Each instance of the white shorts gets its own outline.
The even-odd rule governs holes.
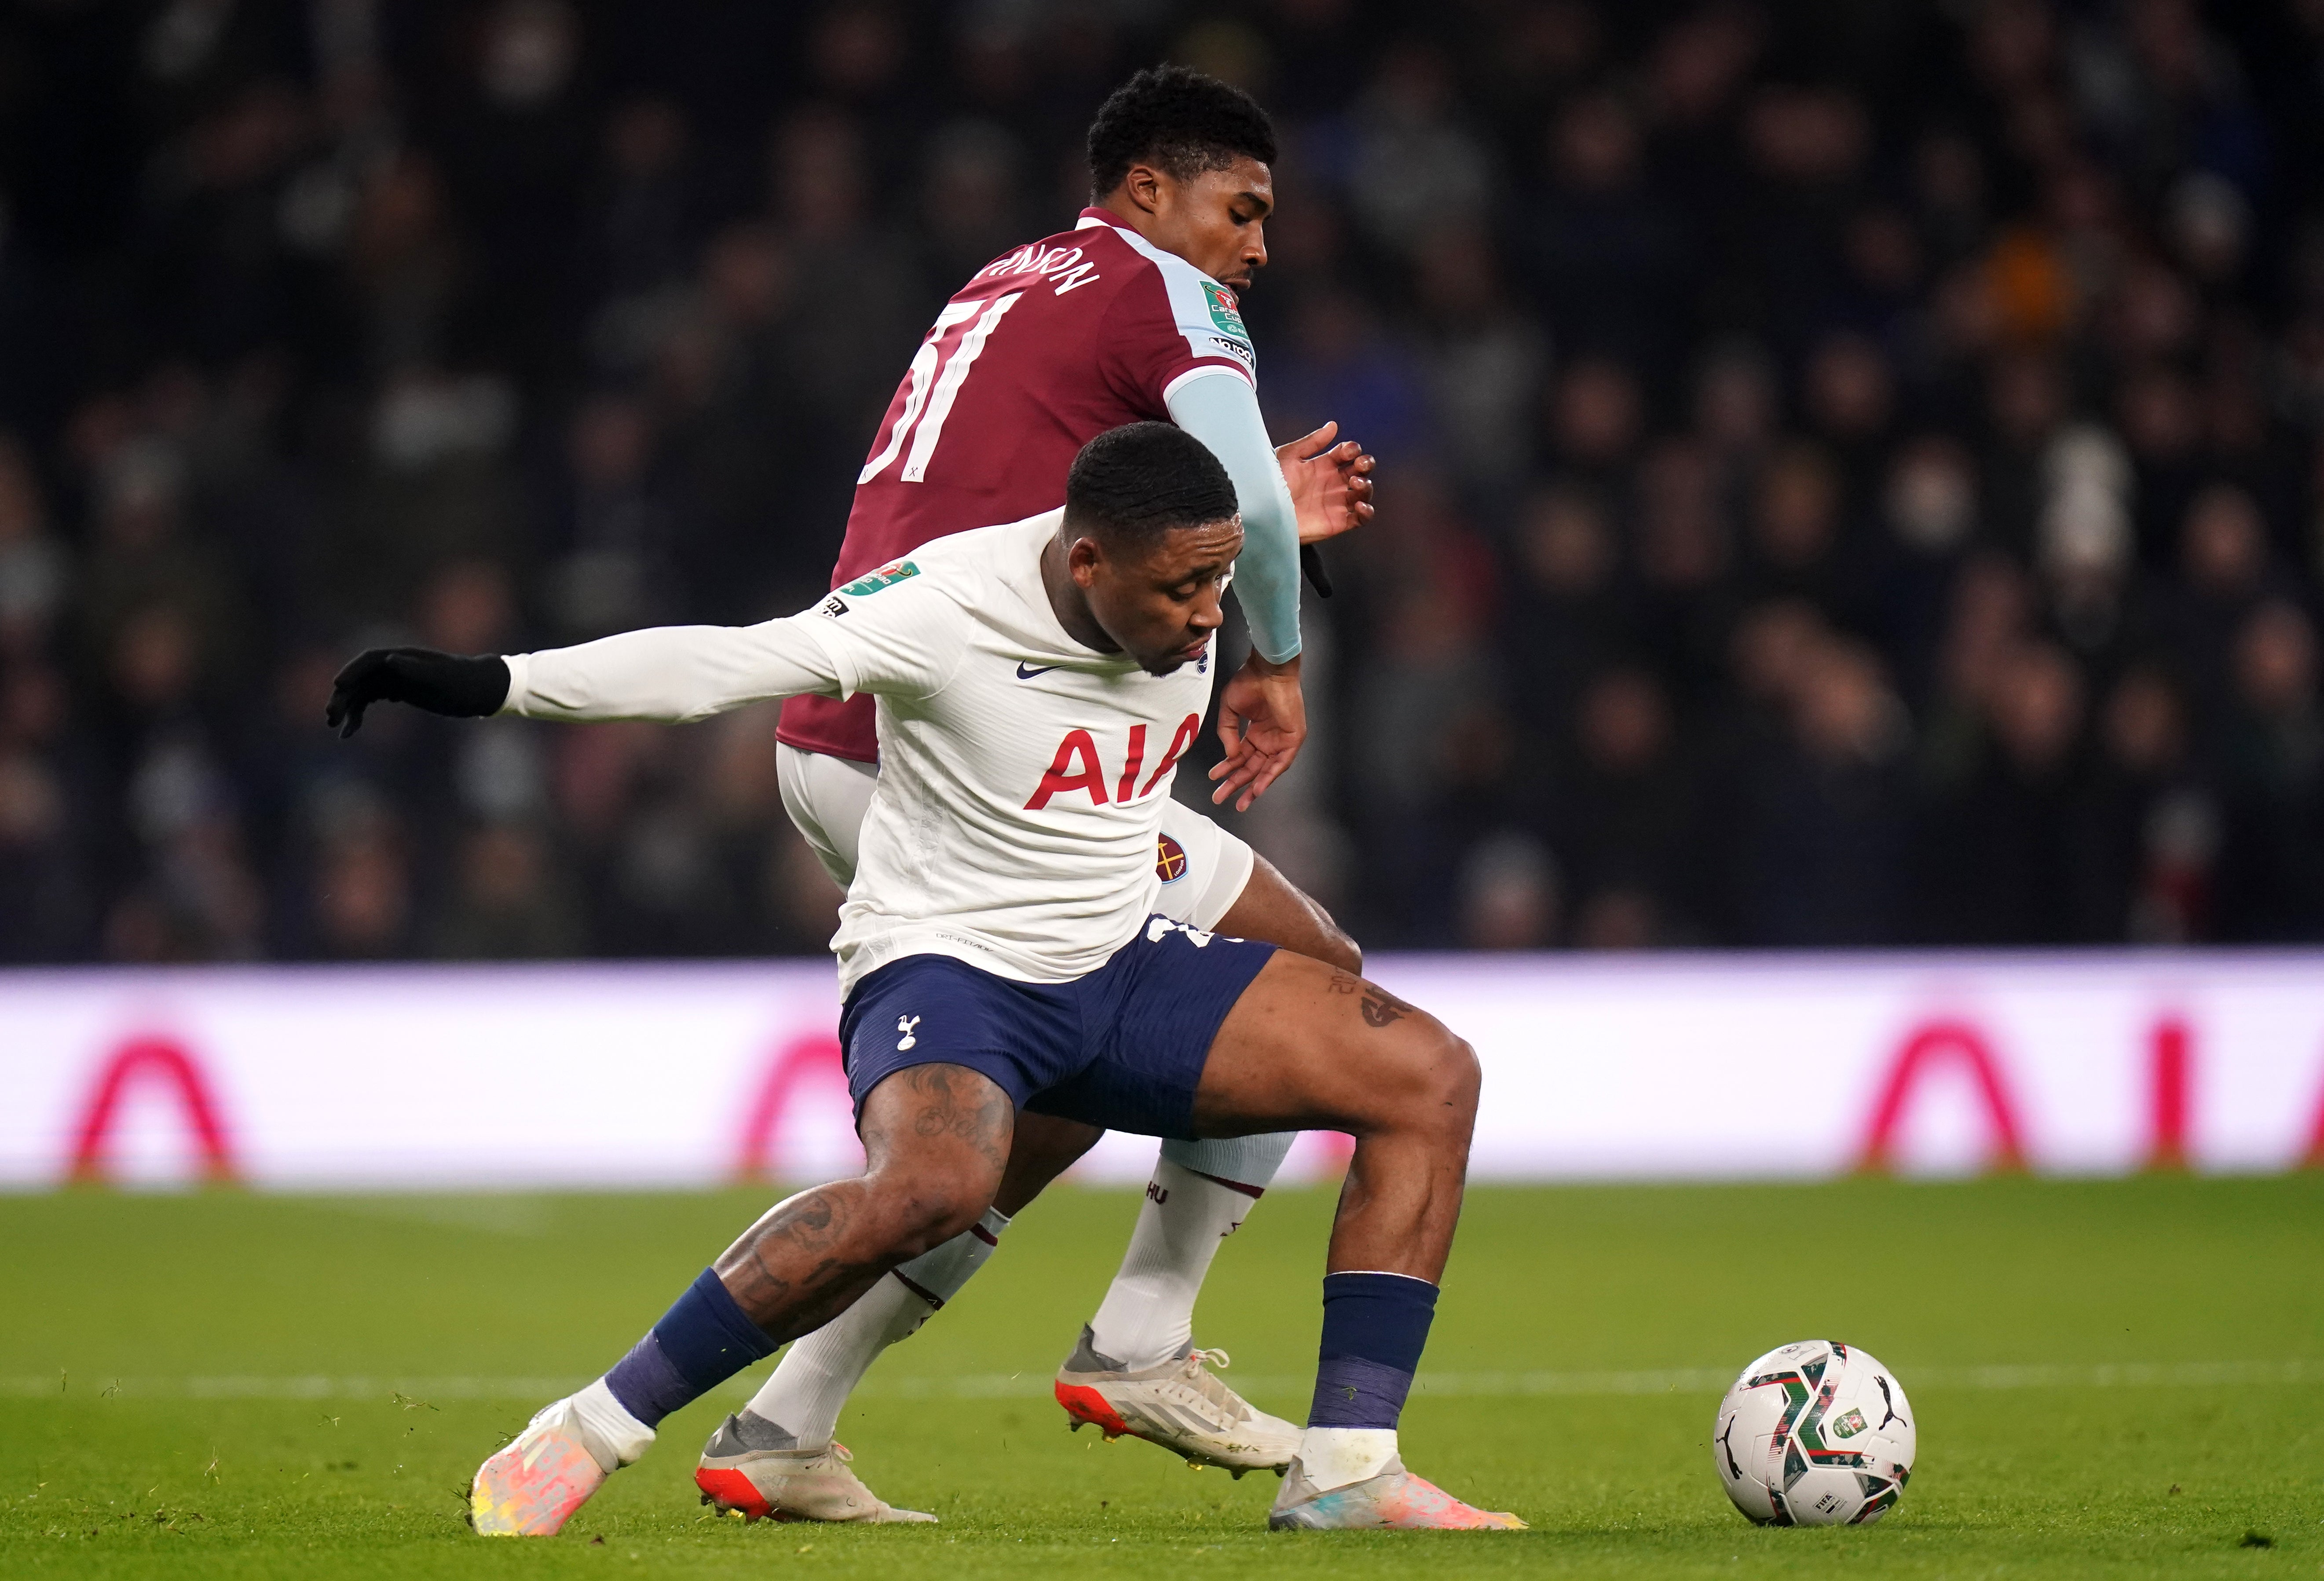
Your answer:
[[[1157,869],[1163,879],[1155,909],[1175,920],[1204,929],[1214,929],[1247,885],[1256,861],[1251,847],[1209,818],[1173,799],[1164,804],[1157,852]],[[779,784],[787,812],[834,881],[845,890],[852,883],[857,862],[859,835],[877,778],[876,766],[779,744]]]

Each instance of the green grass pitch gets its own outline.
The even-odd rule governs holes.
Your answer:
[[[364,1198],[80,1193],[0,1200],[0,1576],[973,1577],[1038,1574],[1170,1578],[1538,1574],[1579,1576],[2313,1576],[2324,1570],[2324,1177],[2264,1179],[1479,1189],[1472,1196],[1404,1446],[1425,1475],[1532,1521],[1526,1534],[1268,1534],[1273,1477],[1196,1474],[1150,1446],[1066,1432],[1046,1381],[1110,1276],[1137,1201],[1130,1194],[1063,1190],[1024,1215],[978,1284],[881,1366],[841,1427],[869,1481],[890,1499],[938,1512],[936,1528],[748,1527],[699,1510],[689,1480],[698,1443],[755,1377],[665,1423],[660,1446],[548,1541],[484,1541],[464,1529],[458,1495],[471,1470],[543,1397],[607,1365],[767,1198],[765,1194]],[[1920,1414],[1920,1467],[1898,1512],[1868,1530],[1755,1530],[1732,1512],[1714,1480],[1706,1443],[1720,1379],[1774,1344],[1820,1336],[1857,1342],[1898,1370]],[[1297,1416],[1312,1362],[1328,1192],[1273,1193],[1222,1254],[1197,1330],[1262,1404]]]

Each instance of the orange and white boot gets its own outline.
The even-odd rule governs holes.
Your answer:
[[[475,1474],[469,1498],[469,1522],[477,1534],[490,1536],[553,1536],[614,1470],[634,1459],[653,1437],[649,1429],[638,1445],[618,1447],[586,1419],[588,1413],[581,1396],[568,1396],[544,1408],[533,1417],[524,1432],[483,1464]],[[604,1391],[602,1380],[589,1390]]]
[[[1098,1426],[1109,1439],[1124,1435],[1139,1438],[1184,1456],[1191,1465],[1225,1467],[1239,1477],[1252,1470],[1285,1470],[1297,1453],[1302,1429],[1253,1407],[1211,1370],[1230,1364],[1225,1351],[1197,1349],[1157,1367],[1129,1371],[1093,1349],[1092,1330],[1084,1325],[1080,1344],[1057,1373],[1054,1393],[1077,1429],[1085,1425]]]
[[[750,1522],[761,1520],[873,1523],[933,1523],[937,1518],[927,1512],[895,1508],[878,1496],[852,1471],[852,1452],[835,1441],[801,1447],[787,1432],[750,1414],[731,1415],[706,1447],[694,1478],[704,1502],[723,1512],[741,1512]]]
[[[1297,1460],[1294,1462],[1268,1516],[1269,1530],[1526,1530],[1527,1524],[1514,1514],[1477,1509],[1405,1469],[1399,1457],[1393,1455],[1378,1473],[1357,1482],[1326,1491],[1317,1489]]]

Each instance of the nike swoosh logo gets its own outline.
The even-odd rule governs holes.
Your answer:
[[[1015,671],[1019,680],[1028,680],[1061,668],[1057,665],[1047,666],[1030,670],[1023,661],[1019,661]]]

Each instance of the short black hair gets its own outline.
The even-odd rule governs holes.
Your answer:
[[[1171,531],[1225,521],[1238,513],[1238,495],[1223,467],[1203,442],[1171,423],[1146,420],[1113,429],[1089,440],[1076,456],[1066,479],[1065,515],[1076,528],[1091,528],[1104,539],[1142,553]]]
[[[1249,157],[1272,166],[1278,153],[1269,116],[1248,94],[1224,82],[1186,67],[1164,65],[1140,69],[1106,99],[1091,125],[1086,143],[1093,199],[1102,199],[1118,187],[1136,162],[1148,162],[1183,181],[1208,170],[1226,169],[1238,157]]]

